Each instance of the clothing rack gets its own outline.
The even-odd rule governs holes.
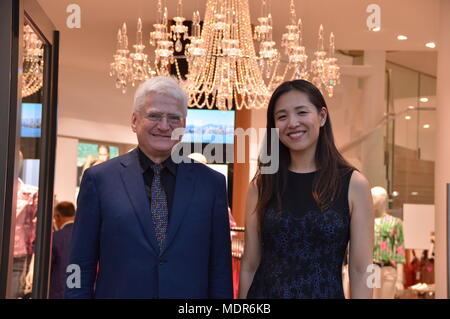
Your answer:
[[[231,227],[230,230],[231,240],[232,252],[233,286],[233,295],[236,300],[238,297],[239,278],[240,270],[240,263],[244,250],[244,241],[245,227]]]
[[[232,257],[234,257],[240,259],[242,256],[244,249],[244,238],[245,228],[243,227],[231,227],[231,235],[232,241],[231,239],[232,253]]]

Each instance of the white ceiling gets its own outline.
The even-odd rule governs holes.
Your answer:
[[[105,122],[128,125],[132,96],[130,92],[125,95],[114,89],[112,80],[108,76],[109,65],[115,48],[116,33],[122,22],[126,21],[129,25],[130,45],[134,43],[135,25],[139,16],[143,18],[145,35],[147,36],[156,17],[156,0],[37,0],[61,34],[60,61],[60,115],[64,116],[96,120]],[[298,15],[304,22],[304,42],[306,46],[316,48],[318,25],[323,24],[327,35],[331,31],[335,32],[337,49],[352,50],[421,51],[425,54],[436,50],[425,48],[424,43],[431,41],[436,41],[438,37],[439,7],[439,0],[295,0]],[[289,15],[289,0],[272,1],[272,14],[274,22],[274,40],[279,42]],[[381,6],[381,32],[369,32],[365,21],[369,15],[365,8],[373,2]],[[77,3],[81,8],[81,29],[69,29],[66,24],[67,15],[66,8],[70,3]],[[205,0],[185,0],[183,13],[189,19],[193,10],[199,10],[204,17]],[[252,21],[255,25],[260,12],[260,0],[249,0]],[[166,0],[171,18],[176,12],[176,0]],[[406,41],[397,41],[397,34],[405,34],[410,38]],[[421,59],[409,58],[409,66],[414,68],[414,62]],[[403,59],[397,56],[396,63]]]
[[[365,21],[369,15],[365,9],[374,0],[295,0],[297,15],[304,21],[304,41],[307,46],[316,48],[319,24],[323,24],[327,34],[332,30],[336,37],[336,48],[344,50],[373,50],[432,51],[423,45],[430,41],[436,41],[438,36],[439,0],[379,0],[375,2],[381,6],[381,24],[382,28],[380,32],[369,32]],[[149,1],[141,0],[76,0],[81,9],[81,29],[69,29],[66,25],[67,14],[66,9],[74,0],[38,0],[44,10],[61,32],[61,63],[76,65],[88,54],[84,49],[89,48],[90,63],[83,59],[83,66],[101,67],[102,61],[109,60],[114,49],[117,30],[125,20],[128,24],[131,45],[134,42],[137,18],[142,16],[146,35],[150,32],[156,16],[156,0]],[[279,42],[289,16],[289,0],[273,0],[272,11],[274,23],[274,39]],[[203,17],[206,0],[184,0],[184,14],[189,19],[193,10],[199,9]],[[257,19],[260,14],[260,0],[249,0],[251,13],[252,23],[257,23]],[[175,15],[177,0],[166,0],[170,16]],[[396,40],[397,34],[405,34],[410,38],[406,41]]]

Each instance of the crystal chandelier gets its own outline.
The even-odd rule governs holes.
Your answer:
[[[43,43],[31,27],[27,24],[24,25],[23,46],[23,61],[22,84],[22,98],[29,96],[37,92],[43,85],[43,73],[44,69],[43,50]]]
[[[294,79],[305,79],[311,81],[321,90],[332,96],[334,87],[338,84],[340,75],[335,55],[334,34],[330,34],[329,52],[324,50],[324,32],[321,24],[319,30],[317,50],[309,68],[306,50],[302,43],[302,19],[297,20],[294,0],[290,1],[290,23],[286,26],[287,32],[283,34],[281,44],[286,58],[282,58],[273,38],[273,22],[266,0],[262,0],[261,15],[258,19],[258,23],[252,32],[248,0],[207,0],[204,23],[202,28],[199,11],[193,13],[191,35],[188,37],[188,27],[183,24],[186,19],[182,16],[182,0],[178,0],[177,16],[173,18],[174,24],[169,26],[167,8],[158,0],[158,19],[150,35],[149,44],[154,47],[155,57],[153,63],[149,62],[148,55],[144,53],[145,46],[142,39],[142,21],[138,19],[137,34],[137,43],[132,54],[128,48],[128,40],[126,24],[118,31],[117,48],[111,67],[110,75],[115,78],[116,85],[124,94],[127,88],[156,75],[169,75],[170,66],[174,64],[177,77],[181,80],[189,96],[189,107],[210,108],[216,107],[220,110],[261,108],[266,107],[273,91],[281,82]],[[187,59],[188,71],[184,79],[180,71],[179,58]],[[259,50],[256,54],[254,41],[259,42]],[[189,40],[184,47],[184,55],[179,55],[183,50],[183,40]]]

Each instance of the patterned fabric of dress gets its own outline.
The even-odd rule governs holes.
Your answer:
[[[342,281],[342,268],[344,257],[350,234],[350,218],[348,202],[348,189],[351,173],[347,172],[342,178],[342,190],[340,195],[328,211],[320,212],[312,196],[312,186],[315,172],[302,174],[290,172],[288,178],[288,188],[283,197],[284,209],[280,212],[270,209],[263,216],[261,231],[262,249],[261,260],[246,298],[303,298],[307,299],[316,298],[345,298]]]
[[[404,240],[403,229],[403,224],[401,220],[391,215],[386,215],[375,219],[374,234],[374,249],[373,253],[374,263],[383,263],[381,264],[389,263],[395,267],[398,264],[405,264]]]

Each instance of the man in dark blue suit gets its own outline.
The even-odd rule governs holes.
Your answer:
[[[138,147],[129,153],[95,166],[85,171],[79,192],[77,214],[74,227],[70,261],[74,273],[68,272],[65,298],[232,298],[232,280],[230,232],[227,209],[227,196],[224,176],[199,163],[178,162],[171,157],[172,148],[178,141],[171,138],[173,131],[186,126],[187,96],[174,79],[166,77],[155,77],[143,83],[136,91],[132,119],[132,128],[138,138]]]
[[[51,299],[61,299],[64,297],[64,293],[66,268],[68,264],[71,237],[72,237],[73,224],[75,216],[75,206],[70,202],[64,201],[55,206],[54,219],[57,231],[53,232],[52,247],[51,270],[50,280],[49,297]]]

